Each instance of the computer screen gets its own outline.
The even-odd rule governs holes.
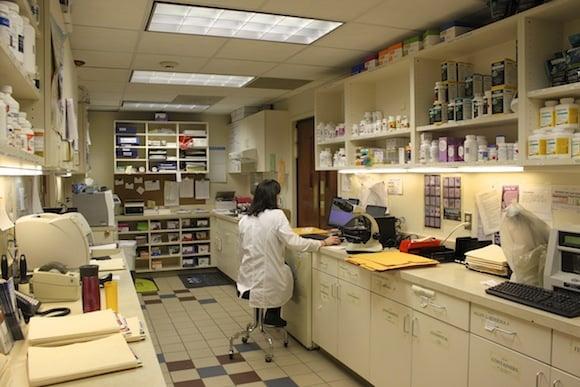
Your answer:
[[[387,212],[387,208],[382,206],[370,205],[369,204],[366,208],[366,213],[375,218],[379,217],[383,217],[385,216]]]
[[[352,205],[343,199],[335,198],[333,200],[329,214],[328,225],[332,227],[339,227],[343,226],[350,221],[353,217],[352,209]]]

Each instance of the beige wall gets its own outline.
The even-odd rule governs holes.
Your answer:
[[[280,101],[274,104],[275,110],[286,110],[289,112],[290,120],[294,122],[306,118],[314,116],[314,93],[315,89],[313,88],[302,93]]]
[[[113,125],[115,120],[153,120],[153,114],[141,112],[112,112],[90,111],[89,116],[91,144],[87,175],[95,180],[97,184],[112,188],[114,182],[113,171],[114,149],[114,129]],[[228,146],[229,128],[228,124],[229,116],[225,115],[197,114],[185,114],[169,113],[170,120],[193,121],[209,122],[210,146]],[[248,176],[231,175],[227,174],[227,183],[211,183],[211,196],[213,200],[215,192],[222,190],[235,190],[237,194],[249,195],[249,187]]]

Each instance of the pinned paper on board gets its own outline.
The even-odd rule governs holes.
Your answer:
[[[461,221],[461,177],[456,176],[454,177],[444,177],[443,182],[443,215],[445,220]]]
[[[137,193],[139,193],[139,195],[144,195],[142,194],[146,191],[145,190],[142,186],[139,186],[136,190]]]
[[[145,191],[159,191],[160,189],[160,181],[158,180],[146,180],[144,183],[144,187]]]
[[[129,182],[125,183],[125,189],[129,190],[133,190],[134,188],[134,183],[127,183]]]
[[[506,210],[512,203],[519,203],[519,185],[504,185],[502,188],[502,198],[501,207],[502,211]]]
[[[364,185],[362,189],[361,200],[361,207],[364,208],[369,205],[383,206],[387,206],[387,200],[388,196],[387,189],[385,183],[382,181],[369,186]]]
[[[189,178],[184,178],[179,184],[179,197],[182,198],[194,198],[194,180]]]
[[[164,206],[179,206],[179,183],[172,181],[166,181],[164,184]]]
[[[210,184],[209,180],[196,180],[195,183],[195,198],[201,200],[206,200],[210,198]]]
[[[389,177],[387,181],[387,190],[389,195],[403,195],[403,181],[401,177]]]
[[[122,179],[115,179],[114,181],[114,185],[117,186],[122,186],[124,184],[124,180]]]
[[[491,191],[483,192],[476,195],[476,203],[479,215],[481,218],[481,222],[483,229],[483,233],[486,235],[492,234],[499,231],[501,220],[501,203],[502,201],[500,192],[492,189]]]
[[[283,188],[286,184],[286,167],[285,160],[281,159],[279,159],[277,164],[277,180]]]
[[[14,227],[14,224],[10,218],[6,210],[6,203],[4,198],[0,196],[0,230],[2,231],[6,231]]]
[[[571,210],[576,212],[580,212],[580,188],[576,187],[568,186],[554,186],[552,190],[552,208],[560,210]]]
[[[134,184],[143,184],[143,177],[135,177],[134,180]]]
[[[345,193],[349,193],[351,190],[351,175],[350,175],[342,174],[344,175],[340,175],[341,185],[341,189],[343,196]]]
[[[525,186],[520,188],[519,201],[522,206],[546,222],[552,222],[552,207],[551,194],[552,188],[549,186]]]

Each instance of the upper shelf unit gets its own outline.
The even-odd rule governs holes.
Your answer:
[[[464,34],[448,42],[441,43],[405,57],[395,62],[344,79],[335,84],[317,90],[315,96],[315,122],[323,122],[338,111],[343,112],[346,125],[345,142],[335,142],[331,139],[323,139],[314,147],[318,170],[354,169],[360,167],[358,162],[361,150],[390,152],[385,146],[386,139],[401,141],[395,145],[403,152],[397,162],[378,163],[371,168],[403,168],[428,164],[440,166],[445,162],[420,159],[420,138],[429,139],[428,132],[433,140],[437,140],[436,136],[461,140],[470,135],[485,136],[491,146],[501,137],[520,151],[515,160],[504,159],[506,165],[578,165],[573,159],[542,161],[527,159],[527,138],[537,126],[538,109],[543,99],[558,97],[579,97],[580,83],[550,87],[544,68],[545,60],[556,51],[566,49],[568,35],[580,32],[580,8],[577,0],[554,0],[548,3]],[[517,60],[517,104],[504,103],[502,109],[478,118],[430,124],[429,109],[433,103],[435,82],[442,81],[441,64],[445,61],[469,63],[474,74],[491,74],[491,65],[504,59]],[[390,116],[407,116],[408,129],[397,132],[383,126],[358,135],[353,129],[365,116],[378,111],[381,120]],[[338,152],[343,146],[345,150],[347,163],[341,166],[333,164],[334,158],[327,153]],[[499,165],[497,160],[476,162],[476,165]],[[506,85],[508,97],[514,86]],[[321,158],[330,162],[323,165]],[[474,165],[472,161],[463,165]],[[448,165],[459,163],[455,160]],[[408,156],[408,146],[412,152]]]
[[[19,100],[40,100],[40,93],[30,78],[26,74],[23,68],[11,52],[9,48],[4,45],[0,45],[0,79],[3,85],[11,85],[13,88],[13,97]]]

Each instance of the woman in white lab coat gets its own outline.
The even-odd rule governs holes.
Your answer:
[[[288,248],[302,252],[311,251],[316,251],[321,247],[340,243],[339,238],[332,236],[322,241],[303,238],[297,235],[292,229],[283,211],[278,208],[278,196],[280,192],[280,184],[274,180],[265,180],[260,183],[256,189],[252,204],[247,215],[242,218],[239,223],[239,230],[242,254],[242,258],[237,281],[237,288],[242,298],[249,298],[249,305],[254,308],[267,308],[265,323],[269,325],[284,326],[286,322],[280,318],[281,307],[291,298],[293,289],[293,279],[292,272],[289,266],[285,264],[285,249]]]

